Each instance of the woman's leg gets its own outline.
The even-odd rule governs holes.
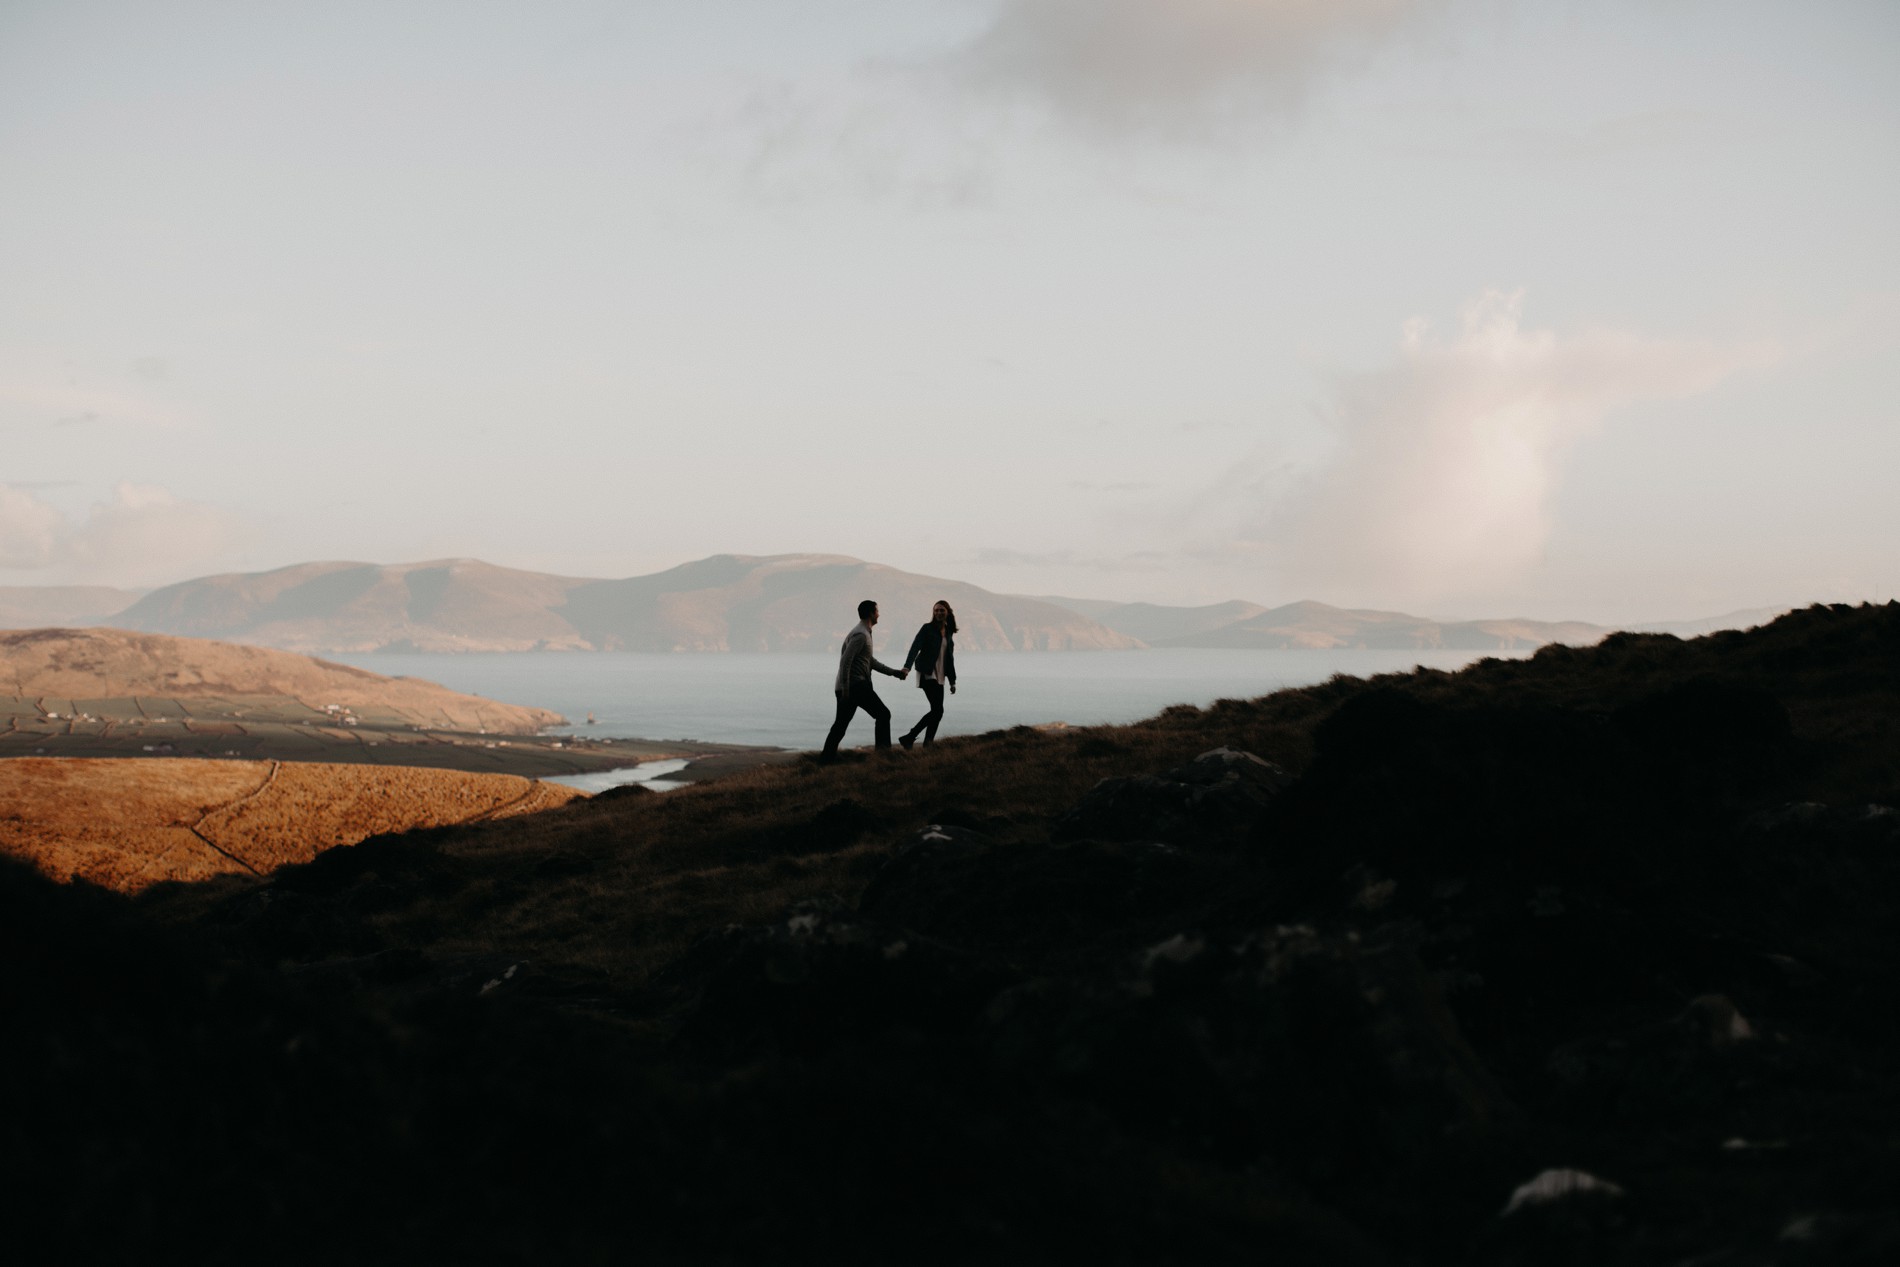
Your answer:
[[[927,699],[932,708],[918,719],[918,724],[904,731],[904,747],[910,747],[922,729],[929,725],[934,736],[938,729],[931,725],[932,716],[942,716],[944,689],[940,683],[924,678],[918,684],[923,690],[923,699]]]
[[[930,704],[930,710],[919,723],[924,733],[924,742],[928,744],[933,742],[944,713],[943,705],[945,692],[943,684],[932,681],[925,681],[923,688]]]

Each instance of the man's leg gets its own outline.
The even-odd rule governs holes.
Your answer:
[[[928,744],[934,742],[937,731],[944,714],[944,684],[928,680],[922,685],[930,705],[930,710],[920,724],[924,732],[924,742]]]
[[[836,706],[835,719],[824,744],[823,753],[824,757],[835,757],[841,740],[858,707],[851,691],[835,692]]]
[[[875,744],[878,749],[889,749],[891,745],[891,713],[867,681],[860,684],[854,689],[852,697],[856,707],[862,708],[875,720]]]

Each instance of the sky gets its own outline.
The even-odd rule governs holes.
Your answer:
[[[1012,592],[1176,603],[1325,601],[1453,618],[1516,615],[1635,623],[1773,605],[1900,598],[1900,4],[1871,0],[694,0],[289,4],[0,0],[0,585],[154,584],[329,558],[394,563],[457,556],[572,576],[635,576],[715,553],[836,552]]]

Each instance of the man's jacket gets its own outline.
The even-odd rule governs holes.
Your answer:
[[[872,653],[871,627],[862,620],[846,637],[841,647],[840,664],[833,691],[839,693],[847,692],[857,683],[869,684],[872,670],[894,676],[901,676],[901,672],[876,660]]]

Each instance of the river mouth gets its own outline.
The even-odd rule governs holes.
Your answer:
[[[637,784],[657,792],[670,791],[687,785],[687,781],[664,777],[684,770],[691,763],[686,759],[664,759],[611,770],[545,778],[541,781],[576,789],[594,795],[614,787]]]

